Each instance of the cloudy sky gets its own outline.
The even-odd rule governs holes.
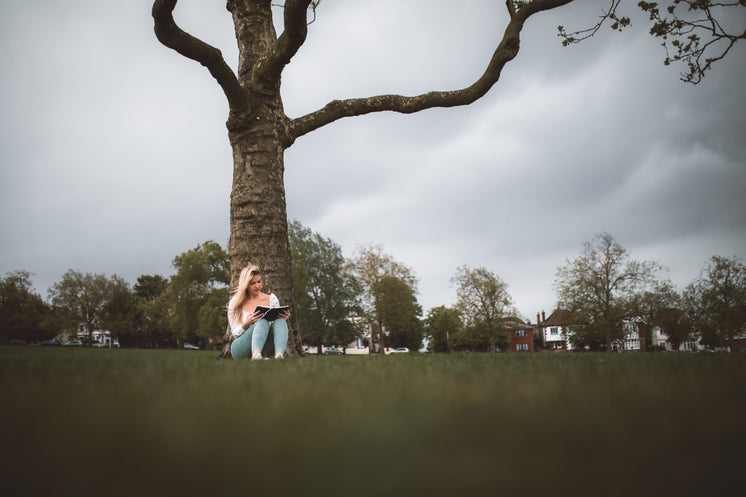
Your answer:
[[[550,311],[556,300],[552,285],[557,267],[581,253],[583,242],[599,232],[610,232],[637,260],[659,260],[680,290],[696,277],[711,255],[746,256],[746,46],[739,46],[696,88],[678,81],[680,68],[663,66],[664,50],[648,36],[645,18],[635,15],[632,28],[621,34],[606,29],[584,44],[564,49],[556,35],[557,24],[576,29],[593,24],[601,12],[598,0],[582,0],[571,6],[532,18],[524,29],[520,53],[487,96],[469,107],[431,110],[408,116],[387,113],[342,120],[299,139],[286,154],[286,184],[289,217],[336,241],[350,257],[363,244],[376,243],[397,260],[411,267],[419,278],[419,298],[424,309],[456,302],[456,290],[449,283],[459,265],[483,266],[503,278],[520,313],[533,320],[539,310]],[[48,0],[37,2],[13,0],[0,4],[0,52],[3,64],[0,97],[0,274],[28,269],[41,296],[69,269],[121,276],[133,284],[140,274],[173,274],[173,257],[210,239],[227,246],[232,163],[226,128],[227,106],[223,93],[205,69],[157,43],[152,30],[151,1]],[[481,74],[505,27],[505,3],[492,0],[398,0],[354,1],[324,0],[305,44],[283,74],[284,100],[287,115],[297,118],[335,99],[390,93],[410,94],[467,87]],[[174,15],[184,29],[221,49],[228,63],[236,68],[237,49],[225,1],[181,0]]]

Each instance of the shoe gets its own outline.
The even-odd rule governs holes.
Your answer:
[[[257,360],[262,359],[262,355],[259,353],[255,354],[252,358],[252,360]]]
[[[275,354],[275,359],[284,359],[284,355],[282,353],[279,353]]]

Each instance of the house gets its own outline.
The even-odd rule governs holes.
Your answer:
[[[542,342],[542,346],[545,350],[552,351],[562,350],[571,351],[578,349],[573,345],[571,338],[574,333],[573,328],[580,325],[573,321],[572,313],[566,310],[556,309],[546,320],[543,310],[540,316],[537,312],[538,328]],[[639,322],[633,320],[624,324],[624,337],[611,343],[612,351],[646,351],[644,328]]]
[[[534,335],[535,327],[528,322],[524,324],[522,320],[516,318],[509,318],[504,321],[503,325],[506,331],[508,332],[510,340],[509,352],[534,352]]]
[[[81,325],[76,335],[78,339],[86,343],[90,336],[90,345],[94,347],[118,348],[120,345],[117,338],[112,338],[111,332],[107,330],[95,330],[89,334],[85,330],[85,326]]]
[[[643,352],[647,350],[646,343],[646,335],[644,331],[646,328],[643,324],[634,320],[632,320],[624,323],[624,337],[620,340],[614,340],[611,344],[612,351],[641,351]]]
[[[537,332],[540,336],[543,349],[549,351],[565,350],[569,351],[576,350],[570,339],[574,333],[573,328],[579,324],[573,322],[572,315],[569,311],[561,310],[556,310],[546,319],[543,310],[540,316],[537,312]],[[632,319],[623,324],[624,330],[623,338],[611,341],[611,351],[629,351],[646,352],[651,345],[663,347],[667,350],[673,350],[666,334],[656,327],[651,328],[639,320]],[[701,347],[696,339],[682,343],[678,350],[682,351],[699,351]]]
[[[576,349],[570,339],[574,333],[573,327],[582,326],[573,321],[571,312],[559,309],[552,312],[550,316],[546,319],[544,311],[537,313],[537,324],[535,331],[541,343],[541,349],[548,351],[571,351]],[[668,337],[659,327],[651,327],[639,319],[630,319],[623,323],[623,338],[611,341],[611,351],[628,351],[647,352],[650,348],[674,351]],[[716,347],[711,350],[722,351],[746,351],[746,332],[743,332],[732,339],[721,343],[720,347]],[[700,336],[696,333],[691,339],[681,343],[677,351],[684,352],[698,352],[709,348],[700,343]]]
[[[559,309],[552,312],[548,318],[545,317],[545,312],[537,313],[537,332],[540,336],[542,348],[549,351],[562,350],[572,350],[572,346],[568,337],[572,335],[571,318],[571,312]]]
[[[674,350],[671,344],[668,340],[668,335],[658,327],[653,327],[650,332],[650,338],[649,342],[653,347],[662,349],[668,351],[674,351]],[[699,342],[699,337],[692,337],[694,338],[681,343],[677,350],[681,352],[696,352],[702,350],[704,347]]]

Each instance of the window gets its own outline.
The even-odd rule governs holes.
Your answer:
[[[519,330],[515,332],[515,336],[518,337],[526,337],[527,335],[527,334],[526,330]]]
[[[636,333],[638,331],[638,327],[637,323],[625,323],[624,325],[624,329],[625,333],[630,334]]]
[[[526,343],[518,343],[520,344],[516,344],[516,350],[519,351],[528,351],[528,344]]]
[[[551,327],[550,330],[550,334],[553,335],[558,335],[558,327]]]

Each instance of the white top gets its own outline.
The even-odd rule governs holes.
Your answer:
[[[249,311],[242,311],[242,319],[238,322],[234,322],[232,318],[232,313],[230,309],[228,312],[228,318],[231,329],[232,335],[236,338],[240,337],[246,330],[242,327],[242,323],[249,313]],[[279,300],[273,292],[270,297],[269,307],[278,307],[281,305]]]

